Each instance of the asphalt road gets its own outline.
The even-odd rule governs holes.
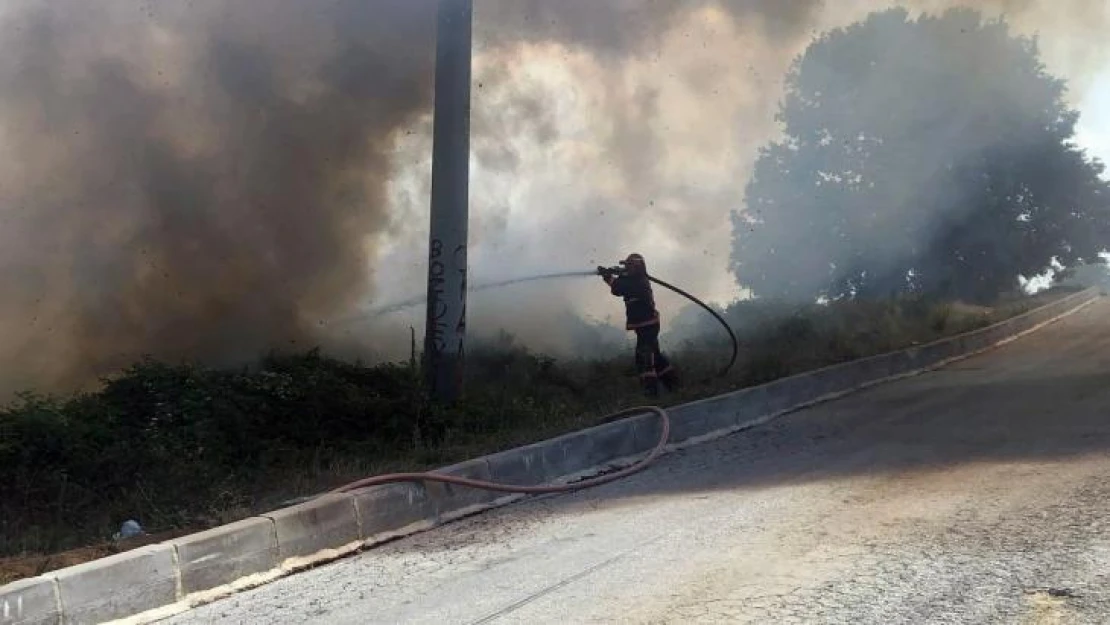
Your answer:
[[[653,468],[625,481],[575,495],[532,500],[465,520],[205,606],[166,621],[178,625],[225,623],[467,623],[1110,623],[1110,301],[1104,300],[1065,320],[997,350],[953,366],[784,417],[767,426],[667,456]]]

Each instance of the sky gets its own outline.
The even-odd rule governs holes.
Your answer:
[[[1098,72],[1092,82],[1089,90],[1079,103],[1078,107],[1081,113],[1077,131],[1077,142],[1091,154],[1110,164],[1110,65],[1106,67]]]

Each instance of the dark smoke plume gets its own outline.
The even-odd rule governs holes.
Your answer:
[[[392,136],[429,105],[433,61],[431,3],[422,0],[229,2],[131,4],[52,0],[24,5],[4,20],[0,105],[3,143],[12,164],[0,192],[0,270],[4,274],[0,313],[3,330],[4,385],[70,383],[117,367],[144,353],[227,363],[271,348],[312,341],[316,322],[368,296],[374,236],[388,224],[383,185],[390,175]],[[12,378],[14,365],[36,379]]]

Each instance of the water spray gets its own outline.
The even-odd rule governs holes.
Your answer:
[[[568,271],[513,278],[471,286],[468,290],[474,292],[537,281],[597,276],[617,276],[624,272],[623,260],[618,267],[599,267],[592,271]],[[727,374],[735,363],[738,355],[738,340],[729,324],[720,314],[697,297],[674,285],[650,275],[646,275],[650,281],[672,291],[696,304],[715,318],[723,327],[728,334],[731,342],[732,353],[728,362],[717,374],[722,377]],[[400,311],[426,303],[426,298],[422,296],[374,309],[358,316],[339,321],[338,323],[351,322],[358,319],[375,318]]]
[[[596,275],[595,271],[570,271],[513,278],[494,282],[468,286],[468,292],[475,292],[535,281],[576,277],[583,277]],[[426,296],[419,296],[410,299],[371,309],[358,315],[339,320],[332,323],[346,323],[368,318],[375,318],[394,313],[426,303]]]

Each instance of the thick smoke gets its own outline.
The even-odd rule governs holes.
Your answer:
[[[422,330],[420,311],[372,324],[334,324],[362,308],[423,293],[430,166],[434,0],[272,0],[263,5],[227,0],[137,4],[114,0],[22,0],[0,10],[0,143],[8,164],[0,176],[0,390],[68,387],[107,373],[143,354],[221,363],[249,360],[267,349],[316,344],[360,354],[395,356],[408,348],[408,324]],[[776,134],[773,117],[785,70],[815,32],[852,21],[889,3],[768,0],[476,0],[471,253],[474,282],[605,264],[632,250],[646,254],[652,271],[721,302],[740,292],[728,273],[729,213],[738,207],[756,148]],[[620,306],[593,280],[548,283],[471,297],[471,327],[480,334],[505,328],[544,349],[599,343],[590,322],[620,318]],[[1102,58],[1101,33],[1107,22],[1100,2],[976,2],[1007,11],[1019,29],[1041,28],[1050,67],[1079,83]],[[958,3],[920,1],[913,7],[935,9]],[[666,313],[681,303],[660,295]]]
[[[376,236],[390,223],[384,185],[391,175],[393,138],[425,110],[430,100],[433,22],[429,22],[430,2],[394,1],[267,2],[264,12],[244,2],[133,3],[49,0],[16,6],[5,16],[0,81],[0,127],[8,165],[0,192],[0,262],[4,275],[0,308],[4,387],[75,383],[123,365],[142,354],[229,362],[273,348],[312,342],[318,322],[368,297]]]

